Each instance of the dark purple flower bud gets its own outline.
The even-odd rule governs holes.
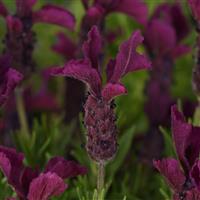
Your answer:
[[[36,23],[41,22],[53,24],[59,25],[70,29],[73,29],[75,25],[75,19],[73,15],[68,11],[67,10],[57,6],[53,5],[44,5],[40,10],[33,13],[33,22]]]
[[[188,2],[190,6],[195,19],[199,22],[200,20],[200,1],[198,0],[188,0]]]

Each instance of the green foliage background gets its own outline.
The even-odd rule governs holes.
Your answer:
[[[109,163],[106,169],[106,189],[102,195],[102,199],[111,200],[170,200],[170,192],[162,177],[151,167],[139,162],[135,147],[134,139],[137,135],[146,131],[148,127],[148,121],[143,109],[143,105],[146,100],[144,89],[149,76],[149,72],[140,71],[129,75],[122,81],[128,89],[128,95],[117,98],[117,110],[119,133],[119,150],[115,159]],[[42,169],[50,157],[57,155],[66,156],[64,155],[72,156],[77,159],[80,163],[88,167],[89,173],[84,177],[77,177],[79,179],[67,180],[69,187],[63,195],[54,199],[64,200],[68,199],[73,200],[89,200],[96,199],[96,173],[97,175],[96,165],[88,157],[85,150],[82,146],[85,139],[84,134],[85,130],[82,127],[82,132],[76,137],[71,134],[76,126],[73,123],[68,126],[62,124],[62,116],[49,116],[44,113],[40,122],[36,119],[33,127],[32,134],[26,137],[18,131],[18,133],[12,133],[16,145],[19,151],[24,151],[26,158],[26,163],[34,167],[39,165]],[[55,43],[56,39],[55,34],[60,31],[64,31],[76,41],[78,40],[78,34],[70,32],[57,26],[40,24],[33,27],[38,37],[34,53],[34,59],[37,64],[39,70],[54,65],[62,65],[64,62],[63,58],[58,55],[51,50],[51,46]],[[196,100],[192,90],[191,81],[192,68],[193,64],[192,54],[182,57],[177,61],[174,70],[174,82],[171,89],[174,96],[181,100],[186,97],[194,101]],[[119,45],[122,41],[128,38],[132,31],[140,27],[131,19],[120,14],[112,14],[107,18],[106,27],[109,29],[114,29],[119,26],[123,28],[123,35],[118,38],[112,45],[106,47],[106,55],[115,56]],[[76,30],[79,30],[80,20],[84,13],[84,10],[79,0],[38,0],[35,10],[47,2],[63,5],[74,13],[77,19],[77,25]],[[170,130],[166,130],[165,127],[161,127],[161,131],[165,139],[165,151],[162,155],[175,156],[170,135]],[[11,195],[15,195],[7,184],[5,178],[0,173],[0,200],[2,200]],[[58,79],[53,79],[52,90],[57,91],[60,101],[63,102],[62,80]],[[149,7],[150,13],[163,0],[145,0]],[[32,78],[36,92],[40,87],[40,77],[36,73]],[[186,42],[192,46],[195,42],[195,34],[193,30]],[[1,30],[0,33],[0,38],[3,38],[5,34],[5,24],[1,18],[0,23]],[[12,12],[15,8],[14,0],[4,0]],[[189,19],[189,11],[184,2],[183,6],[186,14]],[[139,147],[143,149],[149,147]],[[0,48],[3,49],[2,43]],[[82,117],[80,114],[80,122]]]

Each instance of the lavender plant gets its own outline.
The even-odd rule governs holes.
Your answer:
[[[89,87],[89,94],[84,107],[84,121],[87,131],[87,141],[86,148],[89,155],[93,160],[97,162],[99,166],[98,183],[98,188],[101,192],[103,188],[104,170],[104,165],[115,156],[117,149],[117,129],[115,123],[116,120],[114,112],[114,104],[113,100],[115,97],[126,93],[125,87],[120,83],[120,79],[129,72],[141,69],[150,68],[150,63],[144,55],[137,53],[136,48],[142,41],[143,39],[139,31],[134,32],[130,38],[120,46],[116,59],[111,59],[106,67],[107,81],[104,87],[102,85],[102,68],[99,63],[99,57],[101,53],[102,42],[100,34],[97,27],[93,26],[91,30],[88,34],[88,40],[83,45],[83,51],[85,58],[81,60],[72,60],[65,64],[63,68],[58,67],[50,69],[50,74],[57,76],[68,76],[85,82]]]

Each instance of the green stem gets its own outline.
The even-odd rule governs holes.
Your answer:
[[[103,188],[104,190],[104,186],[105,170],[105,163],[100,161],[100,162],[97,163],[98,167],[97,165],[98,168],[97,181],[98,199],[99,200],[100,200],[101,195]]]
[[[27,120],[26,115],[24,104],[23,98],[22,96],[22,92],[21,88],[17,88],[16,91],[15,95],[16,97],[16,104],[19,120],[22,134],[23,134],[27,139],[29,135],[29,129]]]

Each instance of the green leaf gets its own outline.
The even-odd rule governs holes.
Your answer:
[[[124,133],[122,135],[120,139],[119,140],[119,149],[116,156],[112,162],[107,166],[107,170],[106,174],[108,174],[108,184],[112,184],[111,183],[116,173],[122,165],[130,148],[131,148],[132,141],[135,133],[135,126],[132,127]]]

